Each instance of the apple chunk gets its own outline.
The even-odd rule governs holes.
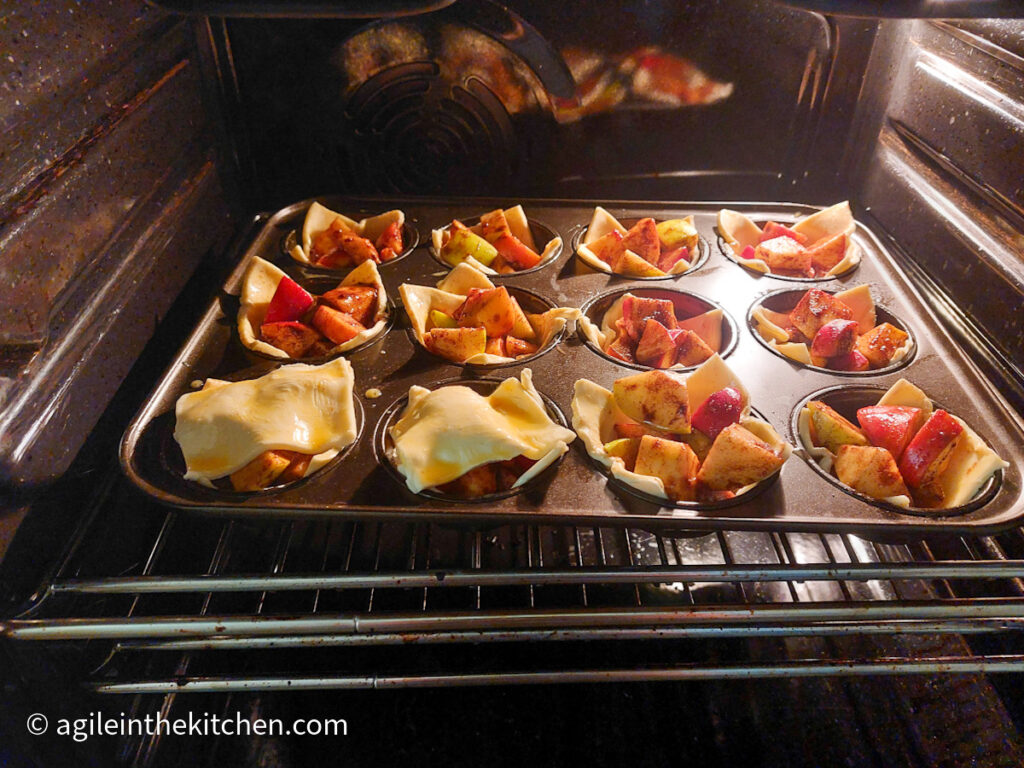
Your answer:
[[[843,445],[839,449],[833,466],[840,481],[856,491],[875,499],[879,499],[896,496],[910,496],[899,470],[896,461],[891,453],[883,447]]]
[[[460,327],[483,327],[488,335],[494,337],[505,335],[515,327],[517,316],[516,309],[506,288],[502,287],[487,289],[471,288],[463,304],[457,309],[455,317]]]
[[[784,458],[774,452],[770,446],[740,424],[731,424],[723,429],[716,438],[697,475],[698,482],[714,491],[735,490],[766,479],[782,465]]]
[[[651,318],[657,321],[667,329],[671,330],[677,328],[677,319],[673,303],[669,300],[640,297],[629,293],[624,296],[621,304],[623,328],[631,340],[637,341],[644,332],[646,321]]]
[[[261,327],[261,339],[284,352],[291,358],[300,358],[306,355],[322,337],[316,330],[300,322],[294,321],[281,321],[270,323],[264,323]]]
[[[454,362],[462,362],[475,355],[484,353],[486,345],[486,332],[482,327],[464,328],[445,328],[437,327],[425,334],[423,339],[424,345],[431,352]]]
[[[924,423],[926,415],[921,409],[904,406],[883,406],[865,406],[857,410],[857,419],[864,433],[873,445],[887,449],[895,459],[899,459],[912,438]]]
[[[620,458],[624,463],[627,470],[632,471],[635,464],[640,445],[640,437],[633,438],[618,438],[604,444],[603,447],[607,455],[613,458]]]
[[[325,305],[319,305],[313,315],[312,321],[313,326],[331,341],[337,344],[345,343],[367,329],[349,314],[337,310]]]
[[[648,318],[645,324],[643,333],[636,347],[635,356],[637,363],[655,368],[669,368],[674,364],[676,357],[676,346],[670,331],[658,321],[652,318]]]
[[[840,263],[846,254],[848,237],[844,232],[830,238],[819,241],[809,247],[807,252],[811,260],[812,266],[822,273],[826,273]]]
[[[668,332],[672,335],[675,345],[676,352],[675,359],[676,363],[686,367],[699,365],[713,356],[714,352],[697,333],[688,329],[678,329]]]
[[[229,476],[232,487],[237,491],[255,491],[264,489],[273,484],[288,467],[292,460],[291,455],[285,452],[266,451]]]
[[[857,339],[858,324],[854,320],[836,319],[823,325],[814,336],[810,349],[810,354],[825,358],[831,358],[849,353],[855,346]]]
[[[353,285],[349,286],[340,286],[320,296],[322,301],[332,307],[351,316],[365,326],[372,325],[377,303],[377,291],[376,287],[365,285]]]
[[[626,249],[632,251],[650,264],[656,264],[659,258],[661,249],[658,231],[654,219],[648,217],[640,220],[625,234],[622,243]]]
[[[841,445],[856,445],[863,446],[868,444],[868,440],[860,429],[828,405],[820,401],[812,401],[807,404],[810,415],[810,432],[812,441],[815,446],[823,447],[835,455]]]
[[[790,322],[808,339],[813,339],[822,326],[836,319],[850,320],[853,316],[852,310],[841,301],[826,292],[819,289],[808,290],[790,313]]]
[[[711,394],[694,412],[692,420],[692,426],[712,439],[716,438],[721,431],[731,424],[738,423],[742,416],[744,404],[742,394],[735,387],[726,387]]]
[[[760,243],[755,247],[755,257],[763,260],[773,270],[790,271],[805,275],[811,275],[811,260],[806,249],[793,239],[785,236],[779,236]]]
[[[662,480],[667,497],[675,501],[693,501],[696,496],[696,476],[701,462],[690,446],[684,443],[668,439],[646,435],[641,438],[633,471],[637,474],[657,477]]]
[[[299,321],[314,302],[313,297],[293,280],[285,275],[280,280],[270,301],[263,322],[268,323],[273,323],[285,321]]]
[[[613,397],[619,408],[628,416],[636,421],[649,423],[667,431],[685,433],[690,432],[690,409],[686,383],[682,378],[662,370],[654,370],[618,379],[613,383]]]
[[[696,249],[699,239],[699,235],[691,217],[683,219],[672,219],[659,222],[656,226],[661,248],[665,250],[672,250],[684,247],[690,250]]]
[[[908,339],[907,333],[888,323],[882,323],[861,336],[857,341],[856,347],[869,361],[873,368],[880,368],[890,364],[897,351]]]
[[[835,370],[855,372],[862,372],[870,369],[870,361],[861,353],[858,350],[854,349],[847,353],[830,359],[828,362],[828,366]]]

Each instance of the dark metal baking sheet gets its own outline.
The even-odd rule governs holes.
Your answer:
[[[545,473],[543,483],[514,496],[485,504],[431,499],[409,493],[375,458],[375,427],[386,410],[415,384],[430,385],[444,379],[516,376],[528,364],[538,389],[570,417],[574,381],[586,377],[604,386],[633,371],[596,353],[573,334],[532,362],[488,370],[445,363],[414,344],[402,309],[385,336],[350,355],[364,419],[359,439],[345,458],[304,481],[277,491],[249,495],[209,490],[181,479],[181,460],[171,436],[175,400],[207,376],[238,378],[259,375],[279,365],[242,348],[234,328],[241,280],[249,261],[257,255],[274,262],[302,282],[311,275],[283,253],[281,241],[300,224],[310,201],[300,202],[268,216],[224,287],[125,434],[120,453],[124,472],[139,488],[164,503],[195,512],[239,516],[326,516],[428,520],[485,526],[516,522],[587,525],[627,525],[657,530],[765,530],[849,532],[878,537],[906,537],[958,533],[988,533],[1017,524],[1024,513],[1024,427],[1008,405],[952,341],[879,241],[860,224],[854,236],[865,253],[860,266],[846,277],[817,283],[828,291],[869,283],[875,300],[906,321],[917,342],[916,354],[906,367],[874,378],[798,367],[771,353],[755,339],[746,322],[749,306],[760,297],[793,283],[747,271],[723,255],[715,228],[717,210],[726,205],[757,219],[791,220],[815,209],[791,204],[621,203],[598,202],[617,216],[669,218],[693,215],[710,256],[693,272],[661,281],[633,280],[594,271],[575,258],[571,245],[590,219],[594,202],[522,201],[527,215],[563,237],[563,252],[547,267],[527,274],[498,277],[497,282],[529,289],[560,305],[578,307],[597,295],[618,288],[677,287],[709,298],[729,313],[740,331],[737,345],[725,359],[751,391],[752,401],[782,435],[799,445],[790,427],[793,410],[809,393],[845,382],[886,387],[904,376],[970,424],[1011,466],[1001,474],[996,495],[985,506],[956,517],[906,515],[867,503],[828,483],[799,456],[790,457],[776,481],[762,493],[733,506],[705,509],[662,507],[617,490],[590,460],[578,438],[555,472]],[[400,283],[434,284],[445,272],[429,253],[430,229],[520,200],[357,200],[327,197],[320,200],[332,208],[357,217],[400,206],[419,233],[419,246],[407,257],[379,269],[390,298],[397,301]],[[371,388],[381,390],[378,398],[365,395]]]

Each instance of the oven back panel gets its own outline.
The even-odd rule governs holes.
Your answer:
[[[240,169],[253,208],[274,209],[314,194],[381,192],[663,200],[820,198],[835,182],[835,162],[813,162],[812,152],[834,153],[836,138],[845,135],[875,28],[871,21],[842,21],[844,46],[838,46],[839,28],[819,15],[786,8],[766,0],[694,3],[603,2],[599,11],[583,0],[555,4],[526,0],[479,23],[467,10],[490,5],[478,0],[426,15],[371,23],[334,19],[231,19],[211,24],[220,62],[230,62],[230,127],[244,165]],[[691,98],[708,103],[674,107],[640,90],[637,73],[667,55],[684,58],[720,90]],[[583,117],[548,92],[559,83],[552,53],[568,62],[583,81],[605,71],[605,87],[584,95]],[[549,49],[518,45],[515,53],[496,41],[524,20]],[[851,74],[833,78],[837,64]]]

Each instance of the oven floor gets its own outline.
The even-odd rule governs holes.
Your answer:
[[[344,718],[348,725],[348,738],[222,739],[214,743],[163,740],[156,765],[190,764],[272,766],[339,765],[608,765],[657,766],[684,764],[703,766],[828,767],[1020,766],[1024,757],[1020,737],[986,679],[980,676],[889,678],[561,686],[327,693],[301,696],[272,694],[218,701],[222,712],[281,718]],[[210,699],[177,697],[176,711],[210,711]]]

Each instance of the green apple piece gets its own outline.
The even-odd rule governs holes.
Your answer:
[[[640,438],[619,438],[603,444],[604,449],[609,457],[617,457],[622,459],[627,469],[632,470],[635,463],[640,444]]]
[[[486,266],[490,265],[498,254],[497,249],[483,238],[464,228],[460,228],[453,231],[449,240],[442,248],[441,257],[447,263],[454,266],[470,257]]]
[[[457,327],[457,321],[450,315],[439,310],[433,309],[435,310],[430,310],[429,317],[432,327],[445,328],[453,328]]]

